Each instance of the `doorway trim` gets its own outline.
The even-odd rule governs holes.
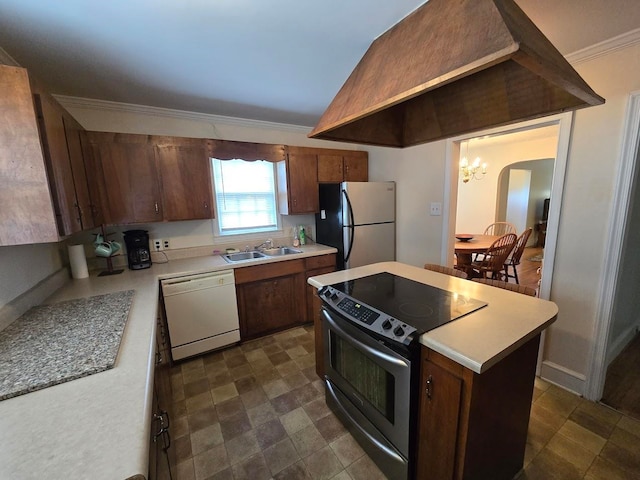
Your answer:
[[[550,296],[563,193],[566,169],[573,118],[573,112],[564,113],[520,123],[516,125],[500,127],[463,136],[455,137],[447,140],[446,149],[444,204],[441,261],[442,265],[450,265],[454,250],[455,226],[455,213],[457,209],[457,198],[459,173],[458,162],[460,151],[460,143],[465,140],[481,136],[496,136],[553,125],[558,125],[558,137],[551,192],[551,201],[548,216],[548,226],[544,252],[544,270],[539,291],[539,297],[548,300]],[[546,330],[541,333],[536,371],[536,375],[540,375],[544,361],[543,351],[545,343]],[[559,370],[554,365],[546,365],[557,374],[564,377],[565,373]]]
[[[640,91],[631,92],[627,105],[622,143],[618,162],[620,166],[614,188],[615,193],[608,232],[609,232],[606,244],[610,246],[610,261],[605,262],[602,280],[602,287],[598,301],[596,320],[594,328],[594,340],[590,358],[589,371],[586,379],[585,390],[585,397],[590,400],[597,401],[601,399],[606,375],[606,353],[610,330],[613,319],[613,310],[624,240],[627,229],[629,207],[632,200],[633,183],[637,168],[638,143],[640,142]],[[623,225],[623,228],[613,228],[617,225]]]
[[[551,193],[553,200],[550,205],[547,236],[545,242],[545,254],[544,267],[545,271],[552,273],[554,264],[560,214],[573,115],[572,111],[543,118],[520,123],[516,125],[505,126],[448,139],[446,145],[445,189],[444,194],[444,210],[441,259],[442,265],[450,265],[454,248],[455,226],[455,213],[457,209],[458,175],[458,161],[461,141],[483,136],[498,136],[553,125],[559,125],[557,146]],[[540,298],[549,299],[551,287],[552,274],[543,275],[540,290]]]

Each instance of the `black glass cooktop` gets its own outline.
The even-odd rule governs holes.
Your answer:
[[[487,303],[469,297],[430,286],[385,272],[331,285],[335,289],[349,295],[355,300],[389,315],[404,323],[417,329],[418,333],[423,333],[486,306]]]

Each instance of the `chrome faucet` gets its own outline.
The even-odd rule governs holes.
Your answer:
[[[263,242],[259,245],[255,246],[254,249],[257,250],[263,247],[272,248],[273,248],[273,242],[271,238],[269,238]]]

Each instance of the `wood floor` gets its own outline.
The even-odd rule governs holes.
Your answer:
[[[635,338],[624,349],[613,361],[608,368],[605,383],[603,395],[601,402],[621,412],[637,419],[640,419],[640,334],[636,334]]]
[[[530,258],[542,255],[543,249],[540,247],[526,247],[521,258],[521,263],[517,267],[517,271],[520,285],[525,285],[538,290],[538,282],[540,277],[537,271],[542,265],[542,261],[531,261]],[[515,283],[514,278],[509,278],[509,283]],[[511,267],[508,272],[512,273]]]

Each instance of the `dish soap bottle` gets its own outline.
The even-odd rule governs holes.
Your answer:
[[[300,226],[298,235],[299,237],[299,241],[300,245],[305,245],[306,243],[306,235],[304,226]]]
[[[298,247],[300,244],[297,228],[298,227],[293,227],[294,234],[293,241],[293,245],[294,247]]]

